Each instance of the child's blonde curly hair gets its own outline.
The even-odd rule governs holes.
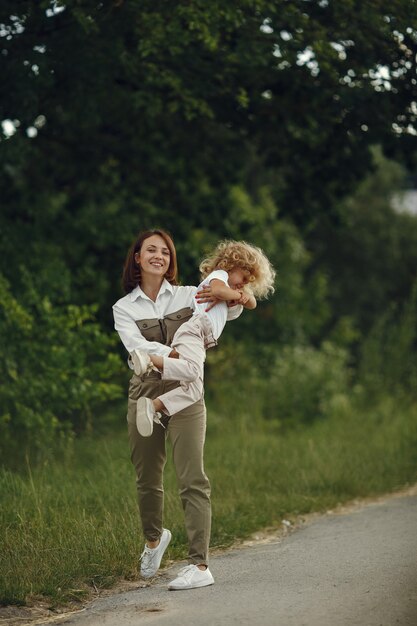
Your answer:
[[[222,269],[226,271],[230,271],[237,268],[248,271],[250,274],[248,289],[256,298],[264,298],[274,291],[274,287],[275,271],[270,262],[264,253],[260,248],[243,241],[224,240],[219,243],[211,254],[202,261],[199,268],[203,278],[216,269]]]

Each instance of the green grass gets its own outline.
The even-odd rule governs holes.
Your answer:
[[[321,511],[358,496],[374,495],[394,490],[417,480],[417,407],[399,408],[394,401],[388,400],[371,410],[352,410],[298,430],[282,432],[278,424],[236,415],[217,415],[210,410],[205,465],[213,487],[213,521],[212,546],[226,546],[260,528],[281,523],[283,518],[314,511]],[[0,598],[3,603],[23,603],[40,594],[47,596],[55,603],[82,597],[92,588],[112,585],[117,579],[137,577],[137,558],[142,546],[142,538],[137,515],[133,469],[130,464],[125,431],[115,434],[76,441],[73,451],[62,460],[49,460],[34,468],[27,467],[19,473],[3,471],[0,475],[1,524],[0,567]],[[187,549],[183,520],[171,462],[166,467],[166,494],[165,523],[174,533],[168,552],[169,559],[184,558]]]

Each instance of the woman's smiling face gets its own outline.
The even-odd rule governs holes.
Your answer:
[[[140,266],[142,276],[148,275],[149,277],[154,276],[164,277],[169,268],[170,260],[170,251],[164,239],[158,235],[152,235],[143,241],[140,251],[135,254],[135,260]]]

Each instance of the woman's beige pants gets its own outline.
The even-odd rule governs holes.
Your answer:
[[[167,430],[155,423],[153,433],[150,437],[143,437],[138,433],[136,425],[136,403],[139,396],[145,396],[153,399],[176,387],[178,383],[171,381],[162,381],[159,373],[153,373],[143,379],[135,375],[132,377],[129,388],[128,411],[127,419],[132,462],[135,468],[139,508],[144,536],[147,540],[154,541],[161,537],[163,526],[163,509],[164,505],[163,472],[166,461],[166,436],[170,438],[176,475],[185,518],[185,525],[189,543],[189,562],[195,564],[207,564],[211,525],[210,483],[204,471],[203,455],[206,427],[206,412],[204,401],[200,400],[177,414],[169,421]]]

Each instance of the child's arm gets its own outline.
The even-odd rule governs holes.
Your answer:
[[[254,309],[256,306],[256,300],[253,295],[251,295],[241,290],[231,288],[222,281],[215,278],[210,281],[209,286],[200,291],[196,296],[198,302],[205,296],[206,297],[210,295],[220,300],[228,302],[232,302],[235,304],[240,304],[249,309]]]

